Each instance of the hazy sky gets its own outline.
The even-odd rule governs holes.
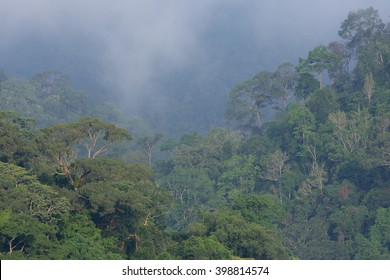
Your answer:
[[[31,75],[38,72],[53,69],[64,72],[76,80],[81,77],[91,84],[104,85],[128,99],[144,94],[157,82],[174,73],[194,68],[198,79],[207,79],[204,69],[226,69],[226,73],[214,73],[215,77],[233,79],[249,78],[264,67],[275,67],[285,61],[304,56],[310,48],[322,43],[326,44],[333,40],[337,40],[337,32],[341,22],[347,17],[349,11],[372,6],[380,11],[385,22],[389,21],[390,9],[390,0],[329,0],[325,1],[309,0],[190,0],[115,0],[109,1],[85,0],[0,0],[0,68],[13,75]],[[239,68],[240,73],[232,73]]]

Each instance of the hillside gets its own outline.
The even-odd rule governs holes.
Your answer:
[[[210,129],[206,125],[198,131],[177,133],[163,126],[164,111],[157,115],[153,126],[140,117],[130,117],[115,106],[87,92],[75,89],[70,78],[59,72],[51,71],[37,74],[30,78],[17,78],[0,72],[0,228],[0,259],[314,259],[390,259],[390,24],[383,21],[376,9],[368,8],[351,12],[340,25],[338,41],[316,46],[294,64],[284,63],[274,69],[261,69],[251,78],[237,83],[230,89],[224,113],[228,125],[216,125]],[[169,116],[176,116],[180,128],[192,118],[179,118],[191,103],[189,99],[183,103],[177,102]]]

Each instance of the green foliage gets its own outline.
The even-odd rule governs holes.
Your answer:
[[[210,208],[213,192],[213,186],[212,182],[205,171],[193,168],[176,168],[173,172],[164,178],[159,183],[160,186],[168,191],[175,201],[176,205],[170,212],[169,216],[170,216],[172,227],[176,229],[180,229],[184,228],[189,224],[195,221],[198,214],[199,209],[205,209]]]
[[[59,124],[42,129],[36,140],[41,156],[49,160],[51,167],[56,170],[57,174],[66,177],[71,187],[76,191],[81,187],[83,183],[82,179],[89,171],[85,170],[80,174],[74,171],[77,167],[76,162],[78,158],[80,149],[85,147],[84,154],[89,159],[94,159],[101,154],[106,152],[115,142],[122,141],[131,141],[131,136],[127,131],[114,125],[98,119],[89,117],[83,117],[77,122],[71,123]]]
[[[0,255],[2,259],[327,259],[390,259],[390,194],[389,190],[390,168],[390,31],[373,8],[351,12],[341,26],[339,34],[345,42],[316,46],[296,67],[289,63],[282,64],[273,72],[261,71],[251,79],[238,84],[230,92],[226,114],[227,119],[238,131],[216,127],[207,134],[189,133],[181,136],[167,135],[168,140],[160,145],[159,163],[154,163],[156,147],[163,135],[147,129],[139,119],[125,120],[119,112],[91,97],[87,104],[85,93],[73,89],[70,79],[61,73],[49,72],[38,74],[31,80],[8,78],[0,71],[0,108],[14,111],[0,111]],[[135,143],[132,147],[126,143],[132,139],[129,130],[138,140],[138,145],[146,155],[149,166],[140,164],[141,160],[128,156],[137,153]],[[101,118],[85,117],[86,111]],[[108,117],[116,123],[105,122],[102,117]],[[162,120],[155,116],[156,126]],[[40,128],[36,129],[32,117]]]
[[[375,91],[372,97],[372,103],[371,101],[370,111],[373,115],[377,115],[383,117],[378,120],[382,121],[386,122],[389,117],[389,113],[388,109],[390,105],[390,90],[384,90],[382,91]],[[387,129],[386,124],[386,123],[383,124],[386,126],[381,128],[385,130]]]
[[[374,211],[379,208],[381,207],[386,208],[390,207],[390,189],[386,187],[387,188],[374,188],[369,191],[365,196],[362,202],[363,204],[367,206],[370,211]]]
[[[243,258],[266,259],[283,259],[288,258],[288,252],[281,244],[281,237],[276,231],[258,224],[246,221],[239,213],[231,212],[224,212],[220,211],[210,214],[205,214],[204,219],[204,223],[208,229],[209,235],[216,237],[219,242],[223,244],[236,256]]]
[[[111,259],[119,259],[123,258],[119,253],[115,245],[115,239],[111,238],[103,238],[99,229],[97,229],[95,224],[85,215],[79,214],[77,215],[72,215],[66,222],[63,229],[60,233],[63,238],[58,249],[63,255],[62,258],[72,260],[88,260]]]
[[[390,39],[386,37],[382,38],[372,41],[368,42],[366,46],[359,52],[359,62],[357,66],[355,71],[356,81],[356,86],[363,87],[362,80],[363,82],[367,74],[371,74],[372,78],[379,87],[387,88],[390,84],[389,70],[390,64]]]
[[[279,66],[273,75],[274,81],[273,88],[272,90],[276,99],[279,98],[278,103],[276,106],[278,109],[281,108],[285,110],[292,97],[292,94],[297,81],[297,74],[295,70],[294,65],[290,63],[284,63]]]
[[[341,147],[342,147],[343,151],[349,154],[361,150],[363,153],[366,148],[369,140],[370,135],[371,121],[372,123],[371,116],[365,112],[355,112],[348,117],[345,113],[341,111],[337,111],[329,115],[329,121],[331,122],[333,129],[333,134]]]
[[[295,88],[295,96],[300,99],[305,99],[318,89],[320,88],[320,83],[315,78],[312,74],[304,72],[300,74],[297,81],[297,85]]]
[[[231,91],[226,116],[229,121],[236,121],[239,126],[253,128],[260,128],[263,122],[262,109],[273,103],[271,92],[272,84],[272,73],[263,70],[250,80],[238,85]]]
[[[230,157],[238,147],[240,138],[236,133],[223,129],[214,129],[209,132],[208,137],[201,137],[198,135],[192,135],[190,139],[186,139],[188,136],[172,151],[173,155],[173,162],[175,166],[186,168],[198,168],[206,170],[211,179],[216,179],[216,177],[220,175],[222,160]]]
[[[229,95],[229,99],[225,116],[228,121],[241,130],[259,130],[264,122],[265,114],[271,109],[275,109],[286,108],[292,95],[292,91],[295,85],[297,77],[293,65],[289,63],[283,63],[274,73],[266,71],[262,71],[257,74],[251,79],[237,85],[233,88]]]
[[[247,221],[259,224],[270,227],[281,223],[286,215],[285,211],[281,203],[276,198],[276,197],[269,194],[254,194],[246,195],[240,194],[234,197],[233,203],[233,210],[238,210],[241,214]]]
[[[38,98],[42,104],[43,110],[51,119],[58,120],[64,119],[63,115],[66,116],[65,120],[70,121],[75,120],[84,110],[84,106],[86,103],[86,96],[84,92],[77,91],[72,88],[72,83],[69,77],[57,72],[50,72],[50,71],[35,75],[32,79],[32,83],[38,91]]]
[[[34,145],[30,145],[31,140],[34,136],[34,134],[31,130],[35,122],[31,119],[20,117],[16,112],[4,111],[0,111],[0,161],[12,163],[20,165],[27,167],[29,164],[29,157],[32,157],[36,148]]]
[[[40,222],[35,218],[29,214],[17,213],[12,213],[1,211],[1,217],[7,216],[7,219],[2,218],[2,222],[0,225],[0,230],[1,250],[7,259],[47,259],[54,248],[53,239],[56,233],[55,228],[47,224]]]
[[[30,258],[34,259],[49,258],[52,251],[55,245],[56,237],[56,233],[68,216],[70,208],[70,204],[68,200],[50,187],[39,183],[33,175],[23,168],[10,164],[0,162],[0,184],[1,188],[0,197],[0,229],[1,251],[6,252],[9,258]],[[15,255],[14,256],[14,252],[19,252]]]
[[[373,226],[370,227],[369,232],[369,237],[370,241],[374,243],[377,247],[381,255],[381,258],[386,259],[390,259],[390,208],[384,208],[380,207],[376,212],[375,222]]]
[[[350,12],[347,19],[342,22],[341,27],[338,33],[341,38],[347,41],[347,46],[351,49],[357,51],[369,41],[377,36],[377,33],[382,31],[385,26],[380,17],[378,11],[371,7],[366,9],[360,9],[356,12]]]
[[[335,70],[341,62],[342,58],[341,53],[333,52],[328,46],[320,45],[311,50],[308,55],[307,59],[299,58],[299,65],[297,68],[297,73],[307,73],[311,74],[316,73],[320,88],[324,87],[323,86],[323,77],[322,75],[325,70],[332,72],[336,71]]]
[[[228,249],[224,245],[219,242],[215,236],[209,237],[201,237],[191,236],[188,240],[184,241],[182,245],[181,243],[183,253],[182,254],[183,259],[190,260],[217,260],[230,259],[231,255]]]
[[[250,155],[245,157],[236,155],[230,159],[225,161],[224,168],[225,172],[221,174],[219,178],[218,185],[221,190],[226,193],[236,189],[246,194],[252,193],[254,191],[256,183],[256,179],[259,174],[259,168],[254,164],[255,157]]]
[[[20,79],[14,78],[10,78],[2,82],[1,86],[0,97],[0,109],[3,110],[20,112],[25,117],[32,117],[41,116],[43,113],[43,108],[38,105],[37,89],[28,81]]]
[[[356,239],[355,259],[390,259],[390,221],[389,208],[385,208],[379,207],[376,212],[375,222],[369,229],[368,236],[358,235]]]
[[[299,104],[295,103],[289,106],[288,111],[288,115],[287,124],[292,127],[293,135],[295,141],[301,145],[308,142],[312,136],[316,125],[315,115],[305,107]]]
[[[324,124],[327,120],[329,114],[337,110],[338,106],[336,98],[336,94],[333,90],[329,89],[319,89],[312,94],[305,102],[305,106],[314,114],[317,124]]]
[[[328,70],[328,74],[329,78],[333,83],[333,87],[338,91],[346,91],[350,90],[351,86],[351,78],[349,74],[350,70],[351,59],[351,55],[350,51],[343,43],[339,42],[331,42],[328,46],[329,51],[332,52],[332,56],[337,59],[333,60],[333,64]]]
[[[115,158],[99,157],[94,159],[90,159],[86,158],[78,159],[75,165],[76,173],[81,174],[85,174],[83,178],[83,183],[98,182],[106,182],[128,180],[132,180],[136,182],[140,182],[144,180],[150,180],[152,174],[150,169],[143,165],[137,164],[129,164],[119,159]]]
[[[53,72],[47,72],[35,75],[31,81],[13,78],[8,78],[1,83],[0,96],[0,109],[5,110],[10,110],[19,112],[22,116],[34,118],[40,126],[49,125],[63,121],[71,121],[81,116],[84,110],[84,106],[86,103],[86,95],[79,91],[75,91],[72,87],[70,79],[61,73]]]
[[[148,235],[148,228],[156,226],[164,226],[164,218],[170,204],[169,198],[166,192],[162,189],[158,188],[146,179],[143,181],[118,181],[90,183],[86,184],[80,191],[81,196],[85,202],[85,206],[92,212],[93,220],[103,231],[104,235],[112,236],[118,239],[122,244],[122,251],[128,254],[133,254],[141,245],[139,240],[143,239],[144,235]]]
[[[333,229],[333,233],[339,242],[345,242],[345,240],[350,240],[354,238],[359,233],[363,231],[364,222],[368,216],[368,209],[362,205],[358,207],[352,206],[341,207],[340,211],[336,211],[329,217],[329,221],[331,224],[331,228]]]
[[[159,133],[156,133],[153,138],[150,136],[141,137],[138,141],[137,143],[142,149],[144,153],[147,157],[147,161],[150,167],[152,164],[152,148],[159,142],[160,142],[163,137],[163,134]]]
[[[50,186],[43,185],[36,180],[35,176],[29,174],[29,172],[24,169],[11,164],[1,163],[0,161],[0,173],[2,178],[0,184],[3,190],[1,194],[1,204],[4,209],[9,209],[15,212],[29,213],[30,215],[35,217],[40,221],[52,225],[56,225],[64,219],[68,213],[70,205],[66,198],[62,197],[54,190]]]

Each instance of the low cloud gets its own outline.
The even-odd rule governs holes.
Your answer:
[[[225,83],[233,83],[265,68],[275,67],[286,60],[297,59],[297,55],[305,55],[310,48],[337,38],[337,32],[341,22],[346,18],[349,11],[372,6],[381,11],[388,11],[390,7],[388,1],[349,0],[343,1],[336,0],[324,1],[301,0],[293,1],[283,0],[279,1],[253,0],[244,1],[204,0],[195,1],[175,0],[160,1],[154,0],[117,0],[113,1],[45,0],[1,0],[0,5],[0,68],[8,69],[14,74],[31,74],[49,69],[63,71],[76,79],[84,79],[89,83],[102,86],[129,102],[137,102],[141,96],[154,97],[156,93],[161,95],[158,102],[164,103],[164,86],[161,81],[173,74],[194,67],[194,81],[221,80]],[[388,16],[384,15],[385,22]],[[214,70],[222,73],[213,73]]]

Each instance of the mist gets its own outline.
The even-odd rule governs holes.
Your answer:
[[[5,69],[7,74],[27,77],[50,69],[60,71],[70,76],[77,86],[116,102],[130,113],[152,115],[157,122],[173,122],[167,111],[172,105],[183,106],[182,112],[195,120],[201,118],[198,124],[189,124],[189,129],[203,129],[223,123],[224,102],[232,85],[251,77],[261,70],[272,70],[285,61],[296,62],[315,46],[338,40],[337,33],[341,23],[351,11],[372,6],[379,11],[385,22],[390,14],[390,3],[384,0],[372,1],[363,0],[331,1],[288,0],[274,1],[250,0],[246,1],[220,0],[187,1],[169,0],[165,1],[141,0],[127,1],[121,0],[109,2],[105,1],[47,0],[26,1],[20,0],[3,0],[0,4],[0,68]],[[209,113],[198,116],[200,111]]]

